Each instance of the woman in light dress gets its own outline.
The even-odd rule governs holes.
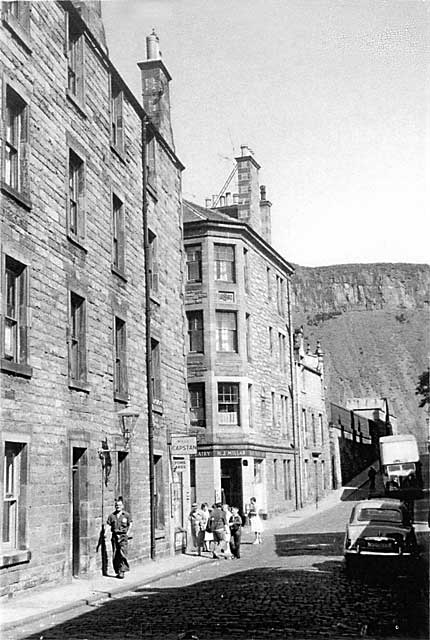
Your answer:
[[[253,544],[262,544],[262,539],[263,523],[258,510],[256,498],[252,497],[250,500],[248,511],[248,515],[250,522],[251,530],[255,535],[255,539]]]

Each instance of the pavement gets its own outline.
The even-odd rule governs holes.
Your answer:
[[[116,597],[127,592],[165,577],[189,571],[204,563],[212,562],[212,558],[190,554],[181,554],[161,558],[154,561],[150,560],[136,566],[132,565],[131,572],[126,574],[124,580],[119,580],[115,577],[99,576],[87,579],[75,578],[69,583],[49,588],[36,588],[29,592],[20,593],[13,597],[0,601],[0,633],[3,638],[7,638],[7,632],[23,625],[49,618],[51,625],[58,616],[107,599]],[[308,504],[304,508],[285,514],[276,515],[265,522],[266,531],[289,527],[315,515],[315,513],[327,510],[339,503],[345,493],[350,495],[368,482],[367,469],[345,487],[333,491],[316,504]]]

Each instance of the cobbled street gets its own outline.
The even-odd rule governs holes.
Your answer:
[[[146,638],[156,640],[176,640],[181,633],[192,631],[200,640],[312,638],[428,638],[428,596],[425,560],[414,567],[404,567],[399,573],[390,571],[390,566],[376,566],[350,578],[346,573],[342,556],[342,546],[345,524],[354,502],[348,500],[286,529],[268,531],[262,545],[251,545],[251,534],[245,529],[242,558],[238,560],[208,560],[198,567],[181,574],[165,578],[117,598],[98,603],[75,617],[49,629],[26,628],[16,637],[47,640],[112,638],[116,640]],[[417,534],[425,554],[428,549],[428,531]]]

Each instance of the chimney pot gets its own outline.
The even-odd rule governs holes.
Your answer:
[[[211,206],[211,198],[206,198],[205,201],[205,206],[206,208],[210,208]]]
[[[215,207],[217,199],[217,194],[213,194],[212,197],[212,207]]]
[[[220,196],[219,201],[219,206],[223,207],[224,205],[225,207],[225,196]]]
[[[239,195],[240,194],[237,193],[233,194],[233,204],[239,204]]]
[[[225,197],[225,203],[228,207],[230,205],[231,193],[232,192],[226,192]]]
[[[146,37],[146,43],[147,59],[149,60],[160,59],[159,43],[159,39],[154,28],[152,33]]]

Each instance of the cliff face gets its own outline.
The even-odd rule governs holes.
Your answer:
[[[320,340],[325,356],[327,395],[329,401],[343,404],[347,398],[364,396],[387,397],[391,408],[398,418],[399,431],[413,431],[421,441],[427,440],[426,411],[418,407],[419,398],[414,394],[418,376],[428,367],[429,343],[430,266],[407,264],[358,264],[311,268],[297,266],[293,281],[292,301],[294,326],[304,325],[305,338],[314,351],[316,340]]]

